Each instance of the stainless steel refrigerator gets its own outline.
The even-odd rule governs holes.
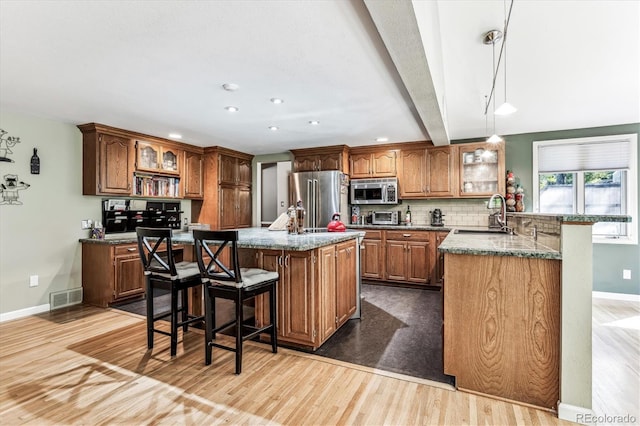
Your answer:
[[[338,171],[319,171],[315,172],[300,172],[291,174],[290,187],[290,204],[295,206],[297,202],[301,200],[306,212],[304,223],[304,229],[325,228],[331,220],[334,213],[340,213],[342,222],[348,223],[348,181],[346,175]]]

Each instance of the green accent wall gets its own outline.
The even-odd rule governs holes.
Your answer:
[[[517,182],[525,189],[525,205],[526,211],[532,211],[533,207],[532,193],[533,185],[533,174],[532,159],[533,153],[532,142],[537,141],[603,136],[621,134],[637,134],[640,141],[640,123],[631,124],[568,130],[520,134],[504,136],[505,141],[506,159],[505,168],[514,172]],[[640,295],[640,246],[625,244],[593,244],[593,291],[633,294]],[[631,269],[631,280],[622,280],[622,269]],[[640,183],[635,197],[640,197]],[[470,140],[454,141],[454,143],[469,142]],[[640,166],[640,148],[637,153],[639,157],[638,163]]]

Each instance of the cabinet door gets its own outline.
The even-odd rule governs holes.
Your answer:
[[[297,172],[312,171],[316,171],[316,162],[317,156],[312,155],[310,156],[296,156],[294,160],[294,170]]]
[[[286,285],[285,280],[285,275],[281,267],[283,264],[283,252],[279,250],[260,250],[258,253],[258,267],[268,271],[278,272],[280,276],[277,286],[277,305],[278,309],[277,316],[277,328],[278,336],[282,337],[282,329],[280,325],[284,323],[282,317],[284,310],[284,290]],[[262,327],[270,323],[269,297],[268,294],[265,294],[256,296],[255,301],[255,315],[256,327]]]
[[[456,187],[454,181],[456,174],[454,171],[454,163],[455,159],[449,146],[443,148],[429,148],[427,151],[427,195],[433,197],[449,197],[454,196]]]
[[[384,263],[382,244],[381,240],[373,239],[368,239],[364,238],[363,243],[364,249],[361,258],[361,275],[363,278],[376,279],[383,279],[384,277],[383,267]]]
[[[226,155],[220,154],[218,167],[219,168],[218,177],[219,184],[228,184],[233,185],[237,183],[237,158]]]
[[[139,256],[135,256],[124,256],[115,258],[115,276],[114,301],[124,298],[145,293],[145,280],[142,265]]]
[[[237,221],[237,205],[236,188],[231,186],[219,186],[219,195],[220,199],[219,203],[220,219],[220,229],[231,229],[235,228]]]
[[[402,241],[387,240],[386,245],[386,275],[387,279],[394,280],[405,281],[407,280],[406,271],[406,243]]]
[[[251,195],[251,191],[249,188],[239,187],[236,189],[237,219],[235,227],[240,228],[251,227],[252,223]]]
[[[459,197],[468,197],[481,198],[488,197],[495,193],[505,194],[504,146],[504,142],[495,144],[489,143],[479,143],[461,144],[457,146],[459,154],[458,153],[460,189]]]
[[[407,281],[412,283],[425,284],[428,282],[430,270],[429,267],[429,261],[428,242],[424,241],[408,241],[406,250],[406,264],[407,268],[406,273]]]
[[[180,161],[182,157],[182,150],[178,150],[173,148],[162,148],[161,157],[160,168],[162,172],[167,173],[178,174],[180,171]]]
[[[357,278],[355,274],[356,268],[356,252],[357,248],[354,241],[349,241],[336,245],[336,252],[336,327],[339,327],[347,321],[355,312],[357,303],[356,299],[357,283]]]
[[[318,158],[319,166],[319,170],[338,170],[342,171],[342,154],[338,153],[330,153],[325,156]]]
[[[246,159],[238,158],[237,161],[237,179],[236,183],[242,185],[251,186],[252,182],[252,168],[251,161]]]
[[[131,184],[132,174],[130,168],[131,161],[130,152],[130,140],[120,137],[104,134],[99,134],[99,141],[100,157],[99,164],[99,178],[98,191],[102,194],[118,194],[129,195],[131,192]]]
[[[136,169],[141,170],[157,171],[160,169],[161,155],[161,150],[159,145],[141,141],[137,141],[136,144],[137,156]]]
[[[366,178],[371,177],[372,169],[372,157],[370,153],[366,153],[362,154],[352,154],[350,157],[350,166],[351,178]]]
[[[203,160],[201,154],[187,151],[185,154],[185,161],[184,184],[185,198],[196,199],[203,199]]]
[[[403,150],[400,154],[400,163],[401,163],[399,179],[400,195],[401,198],[421,197],[427,197],[427,170],[426,149],[416,149],[414,150]]]
[[[285,285],[282,291],[282,303],[281,308],[284,321],[281,325],[283,337],[303,343],[314,344],[317,338],[317,333],[312,326],[315,322],[315,311],[318,303],[314,299],[314,278],[312,270],[311,252],[286,252],[284,262]]]
[[[319,340],[324,341],[335,332],[338,315],[336,309],[336,288],[337,284],[336,275],[336,247],[333,245],[318,249],[318,289],[319,297],[318,304],[319,326]]]
[[[373,153],[372,160],[372,167],[373,165],[372,174],[375,177],[392,177],[397,175],[396,160],[396,151],[385,151],[381,152]]]
[[[449,232],[438,232],[436,236],[436,255],[435,259],[436,263],[434,268],[436,273],[434,281],[431,285],[442,285],[444,278],[444,260],[445,258],[444,253],[437,251],[437,249],[447,236]]]

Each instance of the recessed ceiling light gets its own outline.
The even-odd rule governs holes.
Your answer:
[[[171,138],[177,139],[181,139],[183,137],[179,134],[175,133],[170,133],[169,136]]]
[[[388,137],[379,137],[375,139],[377,143],[378,142],[387,142],[389,140]]]
[[[233,83],[226,83],[222,85],[223,89],[227,91],[236,91],[239,87],[237,84]]]
[[[271,98],[270,101],[275,104],[282,104],[284,101],[282,99],[278,98]]]
[[[276,126],[269,126],[269,128],[268,126],[269,130],[273,131],[277,131],[279,128]]]
[[[236,112],[240,109],[238,107],[232,106],[229,106],[225,107],[226,110],[230,112]]]
[[[320,122],[316,120],[312,120],[308,122],[311,125],[319,125],[320,123]]]

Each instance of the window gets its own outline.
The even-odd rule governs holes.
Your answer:
[[[593,242],[602,243],[637,243],[637,217],[637,134],[599,137],[545,141],[537,141],[533,143],[533,181],[537,182],[534,192],[534,211],[544,213],[610,215],[632,215],[632,223],[598,223],[593,225]]]

